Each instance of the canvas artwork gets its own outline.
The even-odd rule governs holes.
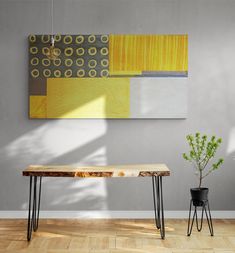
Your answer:
[[[188,35],[121,35],[112,34],[108,35],[55,35],[55,46],[59,57],[53,60],[48,59],[47,54],[50,44],[50,35],[29,35],[29,118],[36,118],[161,118],[185,118],[187,114],[187,87],[188,65]]]

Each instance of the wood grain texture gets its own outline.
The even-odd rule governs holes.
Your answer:
[[[153,220],[129,220],[125,219],[97,220],[78,220],[74,219],[64,220],[60,220],[44,219],[40,220],[39,229],[33,236],[31,242],[27,242],[26,237],[26,228],[27,220],[0,220],[0,253],[96,253],[195,253],[235,253],[235,220],[213,220],[215,231],[215,236],[211,238],[205,219],[203,229],[200,233],[194,229],[190,237],[186,237],[187,220],[179,219],[166,219],[166,229],[167,235],[165,240],[161,240],[159,234],[154,225]]]
[[[77,167],[73,166],[57,166],[31,165],[23,171],[23,176],[32,176],[55,177],[139,177],[162,176],[170,176],[170,171],[165,164],[140,164],[138,165],[125,165],[103,166],[81,166]]]

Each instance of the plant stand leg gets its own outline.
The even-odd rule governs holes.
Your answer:
[[[205,212],[208,224],[209,229],[211,236],[214,236],[214,234],[212,221],[209,205],[209,200],[207,203],[208,208],[208,212],[207,214],[206,205],[205,208]],[[208,218],[208,214],[209,212],[209,216]]]
[[[199,233],[202,229],[203,219],[203,215],[205,208],[205,204],[203,204],[202,208],[202,212],[201,217],[200,228],[198,225],[198,220],[197,211],[196,214],[196,222],[197,230]]]
[[[196,206],[195,208],[191,224],[190,226],[191,217],[192,203],[193,202],[191,199],[190,203],[190,207],[189,214],[188,223],[187,236],[190,236],[192,231],[192,226],[193,228],[194,221],[196,214]]]

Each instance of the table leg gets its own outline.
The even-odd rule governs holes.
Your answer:
[[[29,201],[28,216],[27,235],[27,240],[29,241],[31,240],[32,232],[33,231],[37,231],[38,227],[39,219],[40,206],[41,198],[41,185],[42,177],[39,177],[39,187],[38,187],[37,186],[37,176],[30,176],[29,191]],[[38,192],[37,194],[37,188],[38,188]],[[38,198],[38,202],[37,200]]]
[[[164,214],[163,200],[162,181],[162,176],[152,176],[153,195],[154,207],[155,219],[155,223],[157,228],[160,229],[161,238],[164,239],[165,237],[165,233]]]

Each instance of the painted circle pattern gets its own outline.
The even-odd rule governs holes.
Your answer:
[[[43,47],[42,49],[42,53],[45,55],[47,55],[49,52],[49,48],[47,47]]]
[[[88,54],[92,56],[93,56],[97,53],[97,49],[94,47],[92,47],[88,49]]]
[[[59,70],[55,70],[54,72],[54,76],[58,78],[61,77],[61,71]]]
[[[72,76],[72,70],[71,69],[67,69],[64,73],[64,76],[67,77],[67,78]]]
[[[97,61],[93,59],[89,60],[88,64],[89,68],[95,68],[97,65]]]
[[[37,54],[38,52],[38,48],[34,46],[32,47],[30,47],[30,53],[33,54]]]
[[[73,39],[71,35],[66,35],[63,40],[64,44],[71,44]]]
[[[108,55],[108,48],[106,47],[103,47],[103,49],[102,47],[100,51],[101,55]]]
[[[101,61],[101,65],[104,67],[108,67],[109,63],[108,59],[102,59]]]
[[[29,35],[29,41],[30,45],[29,50],[31,56],[29,60],[31,65],[30,72],[31,76],[36,78],[40,76],[48,78],[49,77],[77,77],[105,77],[109,76],[109,72],[108,68],[109,64],[108,51],[108,47],[109,35],[75,35],[77,36],[54,34],[55,42],[55,46],[54,50],[57,58],[52,60],[47,57],[50,50],[49,48],[51,35]],[[38,46],[35,42],[39,43]]]
[[[43,72],[44,77],[46,77],[47,78],[51,76],[51,70],[49,69],[44,69]]]
[[[79,69],[77,72],[77,76],[80,77],[84,77],[85,75],[85,70],[83,69]]]
[[[80,67],[84,65],[84,59],[82,58],[78,58],[76,61],[76,65]]]
[[[77,55],[81,56],[84,55],[85,51],[85,49],[81,47],[79,48],[77,48],[76,51]]]
[[[36,36],[34,35],[30,35],[29,37],[29,41],[33,43],[36,42]]]
[[[95,35],[92,35],[88,36],[88,41],[89,43],[93,43],[97,40],[96,39]]]
[[[109,36],[107,35],[101,35],[101,42],[103,43],[107,43],[109,40]]]
[[[50,42],[50,35],[42,35],[41,40],[43,43],[47,43]]]
[[[39,70],[37,69],[33,69],[31,72],[31,76],[35,78],[37,78],[39,75]]]
[[[54,48],[54,51],[57,56],[59,56],[61,54],[61,50],[58,48]]]
[[[65,59],[65,65],[69,67],[71,67],[73,64],[73,60],[69,58],[70,59]]]
[[[97,75],[97,71],[95,69],[91,69],[90,71],[89,69],[88,75],[91,77],[95,77]]]
[[[46,58],[45,58],[43,59],[42,60],[42,65],[48,67],[49,66],[51,62],[50,63],[50,59]]]
[[[61,64],[61,60],[62,59],[58,58],[53,60],[53,64],[56,66],[60,66]]]
[[[100,74],[101,74],[102,77],[108,77],[109,75],[109,71],[107,69],[103,69]]]
[[[84,41],[84,36],[80,35],[78,36],[76,36],[75,42],[78,44],[82,44]]]
[[[31,59],[31,62],[30,60],[31,65],[36,66],[39,64],[39,59],[36,57],[35,57]]]
[[[71,47],[67,47],[69,48],[65,48],[64,53],[66,56],[72,56],[73,52],[73,48]]]
[[[61,40],[61,35],[60,34],[56,34],[54,37],[55,42],[60,42]]]

